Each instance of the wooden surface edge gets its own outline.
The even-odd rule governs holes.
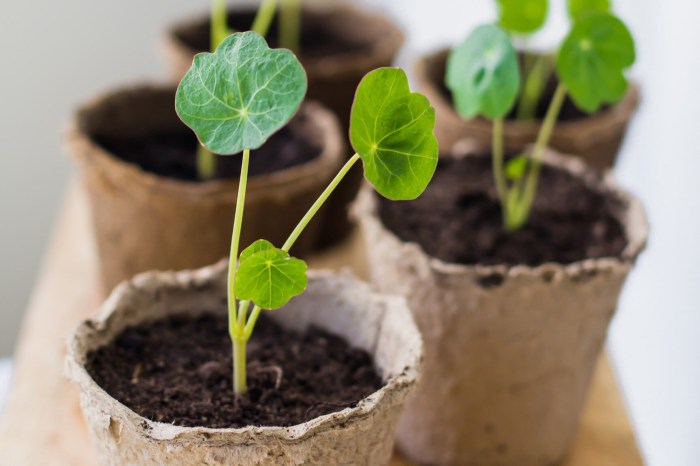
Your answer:
[[[66,339],[78,322],[93,313],[102,300],[98,288],[94,246],[91,239],[87,205],[82,191],[74,181],[68,190],[62,211],[53,235],[24,321],[15,355],[15,371],[11,390],[0,423],[0,465],[93,466],[93,461],[87,433],[79,408],[77,390],[63,377],[63,362]],[[611,366],[607,357],[603,356],[594,375],[591,392],[571,454],[562,466],[640,466],[644,464]],[[354,263],[357,259],[356,247],[359,240],[356,235],[349,243],[310,262],[315,267],[332,268],[339,263]],[[391,466],[411,466],[398,455],[391,461]],[[50,319],[50,314],[61,315],[62,319]]]

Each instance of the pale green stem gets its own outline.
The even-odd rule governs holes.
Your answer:
[[[520,214],[518,216],[521,220],[517,224],[512,226],[512,230],[520,228],[525,222],[529,216],[536,192],[542,160],[545,151],[550,140],[559,114],[564,103],[567,91],[565,86],[560,83],[556,90],[540,129],[533,151],[523,195],[519,210]]]
[[[199,145],[197,150],[196,159],[197,176],[199,180],[208,180],[213,178],[216,166],[216,156],[204,146]]]
[[[546,87],[548,81],[552,72],[552,65],[550,57],[541,54],[525,73],[526,77],[527,76],[520,96],[517,114],[517,119],[523,121],[531,120],[535,118],[537,107]]]
[[[281,47],[286,48],[292,51],[296,54],[300,54],[300,40],[301,18],[301,0],[282,0],[280,11],[279,34]]]
[[[210,35],[210,44],[212,53],[224,39],[228,36],[227,11],[226,0],[213,0],[211,16]]]
[[[264,37],[267,36],[274,17],[277,6],[278,0],[263,0],[259,8],[251,28],[251,30],[259,34]]]
[[[352,167],[360,158],[359,154],[355,153],[346,163],[341,169],[328,186],[321,194],[291,233],[281,249],[288,252],[306,227],[348,172]]]
[[[234,393],[237,395],[244,394],[247,390],[246,349],[247,341],[243,339],[237,339],[233,341],[233,355],[234,377]]]
[[[236,276],[241,229],[245,202],[250,154],[250,150],[246,149],[243,152],[241,169],[234,220],[229,260],[228,281],[228,300],[229,330],[232,338],[239,336],[240,330],[237,323],[237,315],[235,291],[235,278]]]
[[[348,160],[328,186],[321,194],[297,225],[284,244],[281,249],[288,252],[309,223],[327,200],[352,167],[360,158],[359,154],[356,154]],[[256,323],[261,311],[260,307],[256,305],[253,309],[245,325],[243,332],[243,337],[247,342],[252,334]]]
[[[505,203],[507,195],[507,187],[504,170],[504,122],[503,118],[498,118],[493,121],[492,138],[492,148],[493,152],[492,161],[492,166],[493,174],[498,196],[500,202],[505,213]]]

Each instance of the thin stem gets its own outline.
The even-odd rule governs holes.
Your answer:
[[[236,274],[241,230],[245,201],[250,153],[250,150],[246,149],[243,152],[241,169],[234,220],[229,260],[228,281],[228,302],[229,330],[232,337],[238,336],[242,328],[239,328],[237,321],[237,315],[235,291],[235,278]]]
[[[314,203],[295,228],[284,244],[281,249],[288,252],[306,227],[312,219],[345,176],[352,167],[360,158],[359,154],[355,154],[341,169],[328,186]]]
[[[216,156],[204,146],[200,144],[197,150],[196,159],[197,175],[199,180],[208,180],[213,178],[216,167]]]
[[[259,316],[261,311],[260,307],[256,305],[253,309],[247,322],[244,331],[244,338],[248,341],[252,335],[254,328]]]
[[[211,15],[210,38],[210,43],[211,51],[214,51],[223,40],[228,36],[227,11],[226,0],[213,0]]]
[[[493,155],[492,158],[492,168],[496,187],[499,200],[505,213],[505,203],[507,195],[507,187],[504,170],[504,122],[503,118],[498,118],[493,121],[492,140]]]
[[[520,216],[521,220],[515,229],[520,228],[526,221],[528,217],[535,197],[542,159],[547,146],[550,140],[559,114],[564,103],[567,92],[566,88],[561,82],[556,90],[540,129],[533,151],[531,164],[530,164],[524,191],[520,205]]]
[[[549,56],[544,55],[540,55],[525,73],[526,78],[519,100],[517,115],[517,119],[522,121],[531,120],[535,118],[537,107],[540,100],[551,75],[553,65]]]
[[[263,0],[259,8],[251,28],[251,30],[259,34],[264,37],[267,36],[274,17],[277,6],[278,0]]]
[[[292,51],[296,54],[300,53],[301,4],[301,0],[282,0],[280,11],[280,19],[279,28],[280,46],[288,49]]]
[[[247,389],[246,347],[247,341],[243,339],[235,339],[233,342],[233,360],[234,382],[234,394],[239,395],[245,393]]]

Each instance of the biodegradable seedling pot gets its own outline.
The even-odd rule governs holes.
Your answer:
[[[636,199],[621,189],[608,174],[602,179],[576,159],[547,154],[544,167],[556,167],[584,180],[587,185],[616,198],[619,209],[615,214],[624,231],[625,247],[618,256],[582,260],[568,264],[546,263],[538,266],[472,265],[449,263],[428,255],[419,244],[402,241],[384,225],[378,214],[378,200],[368,191],[362,191],[355,207],[365,238],[371,281],[382,291],[406,296],[425,341],[424,377],[401,418],[398,431],[398,446],[413,460],[421,464],[480,466],[546,466],[563,459],[574,437],[590,380],[626,277],[646,243],[648,228],[643,208]]]
[[[386,385],[354,406],[290,427],[248,427],[236,429],[187,428],[152,421],[139,415],[112,397],[85,370],[88,353],[109,343],[126,328],[173,315],[198,315],[207,310],[224,312],[222,304],[226,299],[226,267],[223,263],[199,270],[174,273],[145,273],[117,287],[94,319],[82,323],[70,340],[66,366],[68,375],[80,388],[82,409],[88,424],[99,465],[165,464],[192,465],[297,465],[306,464],[375,466],[388,463],[392,454],[394,431],[404,399],[415,385],[422,356],[422,346],[419,333],[403,299],[376,294],[366,285],[346,273],[314,272],[310,273],[308,290],[281,310],[270,313],[271,318],[286,328],[301,332],[312,325],[344,338],[353,346],[365,349],[371,356]]]
[[[549,144],[552,148],[564,154],[573,154],[579,156],[591,167],[602,170],[613,166],[631,119],[639,103],[639,89],[635,84],[631,84],[625,97],[618,103],[589,116],[582,114],[558,120]],[[449,91],[444,83],[448,50],[440,50],[418,60],[414,69],[417,88],[427,96],[436,110],[436,135],[443,150],[450,151],[456,142],[464,138],[473,138],[483,145],[490,145],[492,140],[492,123],[486,119],[478,118],[467,120],[460,116],[453,107]],[[521,151],[536,140],[540,127],[540,121],[519,121],[507,119],[504,126],[505,149],[509,152]],[[567,106],[576,114],[573,104],[569,102]]]
[[[98,98],[78,111],[69,130],[67,141],[68,153],[78,161],[89,197],[103,283],[107,289],[136,274],[151,269],[180,269],[211,264],[228,254],[231,237],[231,220],[235,209],[238,184],[237,179],[216,179],[204,182],[180,180],[147,171],[117,156],[103,142],[107,140],[128,145],[131,140],[176,131],[189,135],[189,131],[179,120],[174,110],[174,88],[167,86],[151,86],[145,85],[114,91]],[[341,166],[345,152],[337,120],[333,114],[316,103],[307,103],[289,126],[291,137],[308,143],[319,154],[304,163],[251,177],[248,186],[246,227],[242,233],[242,243],[246,245],[260,237],[281,243]],[[294,253],[306,255],[318,241],[323,213],[318,221],[314,221],[295,247]],[[195,158],[195,145],[192,146],[192,163]]]
[[[334,112],[339,117],[344,136],[348,133],[351,108],[356,88],[364,75],[377,68],[391,65],[403,42],[403,34],[398,26],[383,15],[349,5],[335,3],[327,4],[304,1],[302,6],[300,59],[308,76],[308,98],[319,101]],[[202,16],[175,25],[167,33],[164,44],[164,52],[170,66],[172,78],[179,81],[191,66],[193,56],[210,48],[209,15]],[[330,214],[325,221],[321,241],[323,245],[330,245],[343,238],[350,230],[347,218],[348,205],[355,197],[359,188],[362,175],[360,169],[354,169],[349,176],[349,180],[335,192],[330,201]],[[236,30],[247,30],[252,24],[255,11],[251,6],[240,5],[233,8],[228,23]],[[277,43],[277,26],[273,23],[268,40],[272,45]]]

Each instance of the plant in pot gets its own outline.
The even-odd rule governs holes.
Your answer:
[[[176,111],[208,149],[221,154],[241,154],[241,174],[228,263],[181,273],[145,273],[116,288],[96,319],[81,324],[70,343],[67,372],[81,387],[81,402],[101,464],[215,464],[219,465],[384,464],[390,460],[396,423],[403,401],[415,383],[422,353],[419,333],[403,300],[379,295],[347,274],[308,272],[304,262],[289,255],[289,249],[355,163],[362,160],[367,178],[382,195],[395,200],[414,199],[425,189],[437,165],[437,143],[433,134],[434,112],[424,96],[410,92],[405,74],[400,69],[382,68],[369,73],[358,87],[352,114],[351,141],[356,152],[317,199],[280,248],[260,239],[239,253],[250,153],[286,123],[298,109],[307,88],[304,70],[289,50],[269,49],[260,35],[250,32],[232,34],[212,53],[199,54],[177,90]],[[264,317],[262,311],[285,307]],[[262,329],[252,336],[259,319]]]
[[[538,52],[528,47],[530,36],[541,28],[547,16],[548,0],[528,0],[524,1],[498,0],[500,26],[520,48],[518,65],[523,77],[517,103],[504,118],[503,131],[506,151],[521,151],[536,140],[548,108],[556,96],[556,91],[563,79],[556,63],[556,53]],[[602,105],[593,106],[571,94],[564,98],[558,122],[550,138],[550,146],[563,153],[579,156],[590,166],[601,170],[613,166],[628,125],[639,101],[639,92],[637,86],[619,78],[616,84],[625,86],[616,89],[602,99]],[[450,60],[465,44],[455,46],[452,51],[440,50],[419,60],[416,65],[416,79],[420,88],[429,98],[436,109],[436,131],[441,147],[450,148],[458,141],[466,137],[474,138],[484,145],[490,144],[493,127],[488,119],[468,117],[461,112],[453,88],[459,85],[460,77],[449,77]],[[599,18],[609,17],[610,1],[568,0],[568,6],[573,30],[589,27]],[[633,53],[628,57],[632,60],[625,66],[630,66],[635,58]]]
[[[364,191],[356,206],[365,238],[371,279],[381,291],[406,295],[425,342],[424,377],[401,418],[398,430],[398,446],[412,459],[421,464],[544,466],[562,460],[574,436],[592,372],[595,366],[625,278],[646,244],[648,229],[643,210],[637,200],[620,188],[608,173],[603,177],[578,160],[545,150],[565,94],[592,107],[621,94],[625,86],[622,71],[634,56],[631,39],[620,21],[609,15],[579,21],[561,47],[556,64],[561,81],[534,145],[523,154],[507,154],[503,144],[502,121],[517,101],[519,85],[517,55],[506,33],[496,25],[480,26],[453,55],[450,73],[462,75],[462,86],[454,88],[458,108],[464,113],[493,119],[493,142],[490,153],[473,141],[463,141],[451,157],[442,157],[433,182],[419,200],[391,205]]]
[[[229,157],[217,156],[198,142],[173,110],[175,86],[159,85],[144,85],[119,89],[102,96],[84,107],[77,113],[68,136],[68,151],[81,165],[83,178],[89,195],[104,288],[108,289],[142,271],[191,268],[211,264],[227,254],[229,248],[230,230],[228,218],[235,208],[240,166]],[[248,200],[255,212],[267,212],[250,218],[242,235],[242,244],[247,245],[261,236],[278,243],[285,239],[284,232],[294,227],[305,206],[320,194],[342,164],[346,150],[336,117],[316,102],[306,102],[296,117],[281,131],[272,136],[251,158]],[[303,257],[314,251],[322,236],[321,226],[329,210],[324,208],[295,247],[295,253]],[[230,31],[226,23],[225,3],[217,0],[212,11],[211,46],[216,47]],[[269,29],[276,2],[264,1],[257,14],[252,28],[262,33]]]
[[[308,98],[322,103],[339,117],[343,130],[347,135],[350,113],[355,91],[361,79],[372,69],[391,65],[403,42],[403,35],[399,27],[385,16],[344,3],[294,0],[278,0],[275,14],[266,38],[270,44],[289,48],[298,54],[308,76]],[[222,24],[221,29],[230,27],[239,31],[251,29],[262,10],[243,4],[235,3],[228,10],[228,17],[217,13],[211,16],[204,15],[183,21],[168,30],[164,49],[174,77],[179,81],[189,68],[194,55],[209,49],[214,24]],[[357,194],[362,176],[361,170],[355,169],[349,174],[348,179],[329,201],[329,214],[324,220],[319,242],[323,246],[329,246],[342,240],[350,230],[347,215],[348,206]]]

